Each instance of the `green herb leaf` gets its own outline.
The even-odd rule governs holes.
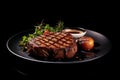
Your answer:
[[[65,24],[61,21],[59,21],[55,27],[55,28],[52,27],[48,24],[43,25],[43,21],[42,20],[41,24],[40,24],[36,26],[35,25],[35,29],[34,33],[30,34],[26,35],[28,36],[23,36],[20,42],[19,43],[20,46],[24,46],[23,47],[25,50],[26,46],[30,39],[35,38],[37,36],[43,35],[44,31],[49,30],[51,32],[61,32],[64,26],[62,25]]]

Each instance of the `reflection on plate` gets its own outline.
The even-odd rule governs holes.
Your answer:
[[[9,51],[13,54],[23,59],[24,59],[37,62],[48,63],[63,63],[61,64],[68,63],[78,63],[91,61],[99,58],[103,56],[110,51],[111,47],[110,41],[103,35],[97,32],[91,30],[87,30],[87,34],[86,32],[85,36],[89,36],[93,38],[94,38],[95,44],[94,49],[90,51],[83,51],[80,47],[80,45],[78,45],[78,50],[74,58],[70,59],[71,60],[57,61],[47,59],[39,58],[38,58],[34,56],[29,54],[29,53],[23,51],[21,47],[19,47],[19,44],[18,46],[20,40],[23,35],[26,35],[30,33],[33,33],[33,30],[27,30],[29,31],[21,32],[13,36],[8,40],[6,45]]]

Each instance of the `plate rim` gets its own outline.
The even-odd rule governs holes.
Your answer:
[[[7,40],[7,42],[6,42],[6,46],[9,52],[10,51],[10,53],[11,53],[16,56],[16,57],[21,58],[29,61],[38,62],[38,63],[41,62],[41,63],[53,63],[53,64],[74,64],[74,63],[83,63],[83,62],[89,62],[89,61],[92,61],[101,58],[102,56],[106,55],[107,53],[104,54],[99,56],[93,57],[93,58],[85,59],[85,60],[80,60],[80,61],[68,61],[68,62],[67,61],[64,62],[64,61],[45,61],[45,60],[37,60],[37,59],[31,59],[20,55],[11,50],[9,46],[9,41],[18,35],[25,32],[32,31],[33,29],[25,30],[25,31],[21,31],[21,32],[17,33],[16,34],[12,36]],[[109,43],[111,43],[110,40],[106,36],[98,32],[97,33],[104,36],[109,41]],[[86,29],[86,30],[93,31],[94,30]],[[80,26],[79,28],[81,28]],[[96,31],[94,31],[95,33]],[[111,45],[111,44],[110,45]],[[110,48],[111,48],[111,47]]]

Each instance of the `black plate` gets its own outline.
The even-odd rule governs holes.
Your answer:
[[[6,45],[9,51],[13,54],[23,59],[37,62],[48,63],[66,63],[64,64],[69,63],[78,63],[91,61],[99,58],[103,56],[110,51],[111,47],[110,40],[109,42],[108,38],[101,34],[95,31],[89,30],[87,30],[87,32],[85,36],[89,36],[94,38],[95,42],[95,46],[93,50],[89,51],[89,52],[81,50],[80,46],[78,44],[78,51],[76,55],[73,59],[64,61],[54,61],[47,59],[49,60],[40,59],[39,57],[39,59],[29,55],[29,53],[24,52],[19,45],[18,46],[20,40],[23,35],[26,35],[30,33],[33,33],[33,30],[29,30],[27,31],[21,32],[17,34],[12,36],[7,42]]]

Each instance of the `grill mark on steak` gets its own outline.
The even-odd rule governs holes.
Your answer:
[[[68,33],[62,33],[64,32],[60,33],[60,32],[58,33],[51,33],[46,36],[47,35],[44,35],[38,36],[34,38],[29,41],[27,46],[29,51],[27,52],[31,51],[37,55],[45,57],[49,57],[51,56],[53,58],[60,58],[58,59],[65,58],[72,58],[75,54],[77,51],[77,45],[73,37]]]

